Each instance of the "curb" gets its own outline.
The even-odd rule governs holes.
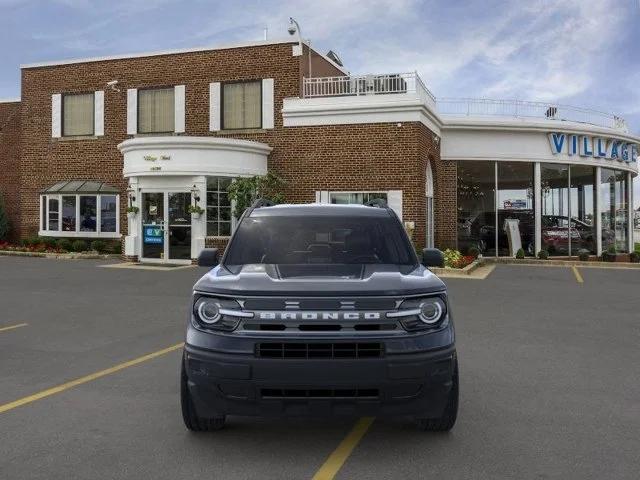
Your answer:
[[[106,254],[90,253],[86,254],[82,253],[57,253],[35,252],[24,252],[18,251],[0,250],[0,256],[36,257],[43,258],[62,259],[66,260],[85,259],[121,259],[121,254]]]
[[[499,258],[491,257],[487,257],[483,259],[488,263],[500,264],[521,265],[546,266],[581,267],[620,269],[640,269],[640,263],[622,262],[585,261],[575,260],[561,260],[553,259],[549,260],[527,259]]]

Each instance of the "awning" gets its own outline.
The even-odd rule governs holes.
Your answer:
[[[60,194],[119,194],[120,190],[101,181],[89,180],[73,180],[67,181],[59,182],[41,191],[42,194],[49,194],[53,193]]]

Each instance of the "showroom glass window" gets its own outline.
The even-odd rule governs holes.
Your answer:
[[[520,247],[524,249],[525,255],[535,255],[535,226],[534,203],[534,164],[527,162],[498,162],[497,227],[498,249],[499,256],[514,256]],[[508,229],[509,224],[513,227]]]
[[[67,94],[63,95],[62,116],[62,136],[90,136],[94,134],[94,110],[95,106],[94,93],[87,93],[85,94]]]
[[[165,133],[174,132],[175,111],[174,88],[155,88],[153,89],[142,89],[138,91],[138,133]]]
[[[375,199],[381,199],[387,202],[387,192],[329,192],[329,202],[333,204],[364,204]]]
[[[207,236],[227,236],[231,235],[232,209],[231,202],[228,196],[227,190],[232,181],[231,177],[207,177],[207,202],[206,206],[207,226]]]
[[[222,125],[222,129],[252,129],[261,128],[262,124],[262,81],[252,81],[248,82],[224,83],[222,89],[223,104]]]
[[[582,249],[587,250],[592,254],[597,254],[597,234],[595,218],[596,196],[596,171],[595,167],[579,165],[572,165],[570,169],[570,192],[571,230],[571,254],[575,257]]]
[[[108,237],[116,236],[118,232],[118,208],[119,196],[112,194],[95,195],[85,194],[48,194],[41,196],[42,233],[57,236],[72,236],[81,237],[85,235],[97,238],[103,234]]]
[[[627,208],[628,192],[626,180],[628,174],[611,169],[601,168],[600,198],[602,251],[606,252],[614,249],[618,252],[626,252],[628,248],[627,240],[628,230],[627,224],[628,214]]]
[[[542,249],[546,250],[550,255],[559,256],[569,255],[570,244],[569,239],[570,233],[569,208],[569,166],[561,164],[547,164],[543,163],[540,165],[541,179],[541,233]]]
[[[496,166],[495,162],[479,161],[459,161],[457,170],[458,174],[457,185],[457,219],[458,249],[466,255],[471,247],[477,248],[483,255],[494,256],[496,252],[495,247],[495,184]]]

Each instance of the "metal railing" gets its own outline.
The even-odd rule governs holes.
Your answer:
[[[466,98],[439,98],[436,102],[438,113],[445,115],[476,116],[497,116],[521,118],[534,118],[563,121],[570,121],[604,127],[628,132],[628,127],[624,119],[615,115],[591,109],[554,103],[513,100],[480,99]]]
[[[303,79],[303,98],[346,96],[399,94],[414,93],[435,104],[435,97],[426,87],[416,72],[409,73],[378,74],[352,76],[330,77],[315,77]]]

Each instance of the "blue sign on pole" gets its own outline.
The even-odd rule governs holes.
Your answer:
[[[144,226],[143,230],[144,244],[163,244],[163,231],[161,227],[155,226]]]

